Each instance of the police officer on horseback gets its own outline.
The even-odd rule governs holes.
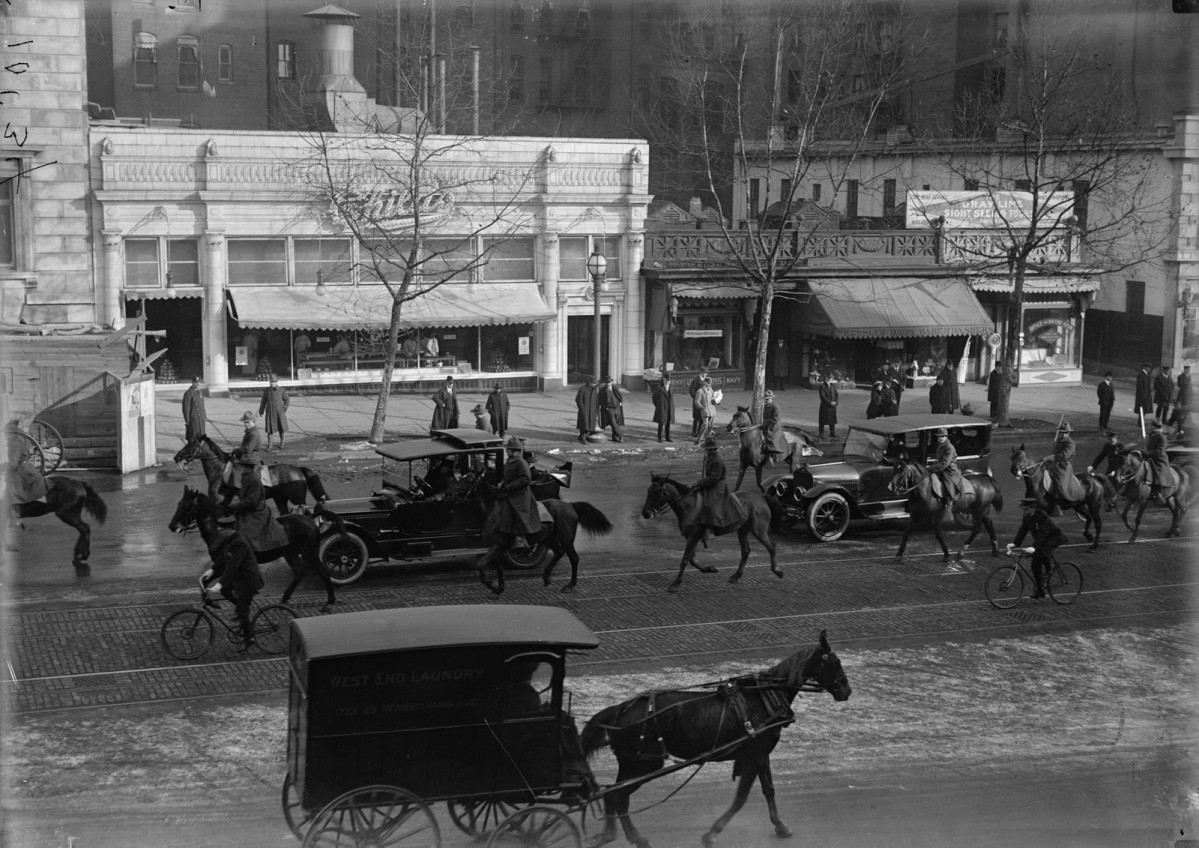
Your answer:
[[[714,435],[708,435],[702,442],[705,454],[700,478],[691,491],[696,493],[698,514],[697,520],[699,525],[719,534],[739,525],[745,521],[747,516],[742,504],[728,489],[726,479],[727,469],[719,454],[719,444]]]
[[[254,551],[270,551],[286,547],[289,541],[283,526],[278,523],[267,502],[264,486],[259,473],[261,466],[252,459],[243,457],[238,460],[242,472],[241,487],[238,494],[238,501],[231,509],[237,519],[237,529],[247,540]]]
[[[929,472],[940,480],[942,486],[941,499],[946,507],[951,508],[954,503],[962,492],[962,476],[957,461],[956,450],[948,438],[947,428],[939,427],[933,433],[938,442],[933,460],[928,467]]]
[[[1162,490],[1173,485],[1174,481],[1167,452],[1167,438],[1161,421],[1152,420],[1150,433],[1146,439],[1145,448],[1146,481],[1150,486],[1151,497],[1155,503],[1162,504]]]
[[[763,448],[768,462],[772,464],[788,452],[788,448],[785,435],[782,431],[778,407],[774,404],[774,392],[767,390],[764,396],[763,419],[760,426],[763,436]]]
[[[498,532],[512,536],[512,550],[529,549],[526,535],[538,533],[542,529],[536,499],[531,489],[531,471],[523,455],[523,445],[517,436],[509,436],[505,444],[506,460],[502,470],[502,480],[497,488],[499,513]]]
[[[1065,503],[1074,503],[1081,500],[1085,496],[1081,485],[1076,479],[1071,462],[1076,452],[1075,444],[1070,435],[1072,428],[1069,422],[1063,420],[1056,433],[1051,455],[1044,458],[1043,463],[1051,483],[1046,490],[1046,497],[1052,501],[1054,498]],[[1055,504],[1049,513],[1060,515],[1060,508]]]

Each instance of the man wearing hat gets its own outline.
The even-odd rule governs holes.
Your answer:
[[[185,393],[182,400],[182,412],[185,422],[185,440],[190,443],[195,439],[202,438],[206,433],[206,418],[204,398],[201,387],[201,381],[199,376],[193,376],[190,388]]]
[[[613,379],[610,375],[604,375],[599,392],[599,402],[601,418],[601,427],[612,427],[612,442],[623,442],[623,396],[619,388],[614,384]]]
[[[940,480],[942,488],[941,495],[942,501],[946,508],[951,508],[962,492],[963,486],[962,476],[957,461],[956,450],[948,438],[947,428],[939,427],[933,432],[937,442],[934,458],[927,469]]]
[[[579,434],[578,441],[582,444],[588,444],[588,435],[597,428],[599,413],[599,405],[598,390],[591,375],[587,375],[583,384],[576,393],[575,401],[577,410],[576,425]]]
[[[1114,431],[1109,430],[1106,434],[1106,441],[1098,454],[1087,469],[1088,473],[1094,473],[1094,469],[1098,467],[1106,460],[1108,466],[1102,473],[1113,478],[1123,464],[1123,457],[1126,451],[1119,441],[1118,436]]]
[[[1022,544],[1026,536],[1030,536],[1034,546],[1025,550],[1032,555],[1031,567],[1036,585],[1031,598],[1045,598],[1045,575],[1053,552],[1068,541],[1065,536],[1044,510],[1040,508],[1036,498],[1027,497],[1020,500],[1023,513],[1022,523],[1013,542],[1007,546],[1009,551]]]
[[[696,493],[698,512],[697,521],[700,526],[711,531],[717,535],[727,532],[745,521],[747,516],[744,506],[729,490],[726,482],[727,469],[719,454],[719,446],[715,435],[707,434],[701,443],[705,452],[700,478],[692,489]]]
[[[206,592],[221,596],[233,602],[237,619],[241,627],[243,642],[234,649],[242,653],[254,644],[253,634],[249,615],[253,599],[264,585],[255,554],[248,540],[238,531],[236,517],[230,514],[217,518],[218,539],[214,547],[209,550],[214,566],[203,573],[202,580],[206,585]],[[214,579],[218,582],[210,583]]]
[[[453,429],[458,427],[460,411],[457,397],[454,389],[453,376],[447,376],[445,383],[432,397],[434,408],[430,430]]]
[[[475,429],[481,431],[485,432],[490,428],[487,419],[487,412],[482,404],[477,404],[472,408],[471,412],[475,417]]]
[[[1154,380],[1154,390],[1155,418],[1164,424],[1167,420],[1169,408],[1174,398],[1174,385],[1171,375],[1171,367],[1167,364],[1163,364]]]
[[[703,434],[700,429],[701,421],[699,413],[699,408],[695,401],[697,394],[702,387],[704,380],[708,378],[708,370],[706,366],[701,366],[698,373],[691,381],[687,390],[693,401],[692,408],[693,417],[692,437],[697,439],[702,437]]]
[[[657,438],[659,442],[663,442],[663,434],[666,442],[671,442],[671,426],[674,421],[675,413],[671,372],[663,368],[660,381],[652,384],[652,400],[654,408],[653,422],[657,424]]]
[[[1060,515],[1060,504],[1072,504],[1082,500],[1085,494],[1081,484],[1075,476],[1072,465],[1072,460],[1076,452],[1075,444],[1070,435],[1072,428],[1069,422],[1063,420],[1057,431],[1052,448],[1052,453],[1043,460],[1050,482],[1050,488],[1044,493],[1052,505],[1050,513]]]
[[[763,447],[766,453],[768,462],[773,463],[788,452],[788,446],[785,435],[782,430],[778,407],[775,404],[775,399],[773,391],[767,390],[764,395],[764,402],[761,428],[763,435]]]
[[[1153,416],[1153,382],[1150,372],[1151,366],[1146,362],[1142,367],[1136,378],[1135,399],[1133,411],[1141,418],[1142,426]]]
[[[290,403],[290,399],[286,391],[278,386],[278,380],[276,376],[270,375],[268,388],[264,389],[261,399],[258,413],[264,420],[266,436],[266,451],[270,451],[271,435],[277,432],[279,440],[279,448],[284,449],[287,420],[286,413]]]
[[[1162,505],[1164,497],[1169,495],[1177,484],[1174,473],[1170,466],[1167,450],[1167,439],[1162,422],[1156,419],[1151,422],[1151,428],[1145,443],[1145,453],[1146,481],[1150,486],[1151,495],[1157,504]]]
[[[261,454],[264,444],[262,432],[257,425],[257,417],[251,410],[246,410],[241,417],[244,428],[243,438],[239,447],[231,453],[234,460],[248,460],[255,465],[261,461]]]
[[[699,435],[695,442],[698,444],[712,432],[713,421],[715,412],[714,391],[710,377],[705,376],[695,394],[693,405],[699,424],[698,430]]]
[[[510,401],[500,384],[496,383],[486,401],[486,411],[490,414],[491,431],[503,438],[508,428]]]
[[[502,480],[497,488],[499,512],[498,532],[512,537],[510,548],[514,550],[529,549],[526,535],[539,533],[542,528],[535,497],[531,489],[531,471],[523,456],[523,445],[516,436],[509,436],[505,444],[506,458],[502,471]]]
[[[237,501],[231,508],[237,519],[237,529],[247,540],[255,552],[275,551],[288,545],[289,540],[283,527],[275,518],[268,505],[258,463],[244,457],[238,460],[241,467],[241,484]]]
[[[819,398],[818,427],[818,437],[823,439],[825,427],[829,428],[829,437],[835,439],[837,435],[836,431],[837,419],[837,407],[839,400],[839,395],[837,387],[829,382],[829,376],[826,372],[819,376],[818,394]]]

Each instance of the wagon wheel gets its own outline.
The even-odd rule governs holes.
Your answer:
[[[520,808],[520,805],[502,799],[488,798],[487,799],[449,800],[447,806],[451,820],[465,834],[480,839],[486,837],[505,819]]]
[[[56,470],[62,462],[64,454],[64,444],[61,436],[55,428],[41,420],[35,420],[29,428],[30,434],[40,447],[45,459],[45,468],[43,473],[47,474]]]
[[[552,807],[532,806],[512,814],[497,827],[488,840],[486,848],[507,848],[511,846],[522,846],[528,848],[582,848],[582,836],[579,828],[566,813]]]
[[[295,786],[292,776],[289,772],[285,778],[282,789],[282,808],[287,825],[297,839],[303,840],[307,832],[312,817],[306,809],[302,807],[302,803]]]
[[[390,848],[397,845],[406,848],[440,848],[441,840],[438,826],[431,810],[419,797],[397,786],[374,785],[351,790],[332,800],[313,818],[303,841],[303,848]]]
[[[22,431],[11,431],[7,434],[10,441],[9,448],[9,455],[17,460],[27,458],[43,477],[48,471],[47,462],[41,447],[33,437]]]

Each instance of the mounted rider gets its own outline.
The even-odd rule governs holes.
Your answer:
[[[540,532],[542,527],[536,499],[531,489],[531,471],[524,457],[523,445],[517,436],[509,436],[505,444],[506,458],[502,471],[502,480],[497,488],[499,513],[498,532],[512,536],[511,549],[516,550],[529,549],[529,545],[526,536]]]
[[[230,460],[226,466],[223,478],[227,484],[234,488],[240,488],[240,477],[245,476],[246,465],[240,460],[248,460],[248,466],[257,467],[261,462],[261,455],[265,445],[265,440],[262,432],[257,425],[257,417],[251,410],[246,410],[241,417],[244,429],[241,445],[230,452]]]
[[[697,523],[717,535],[729,532],[746,521],[747,515],[744,505],[728,489],[726,479],[727,469],[719,454],[719,443],[713,435],[707,435],[702,444],[705,454],[700,478],[692,490],[696,495]]]
[[[1076,452],[1075,444],[1070,435],[1072,428],[1069,422],[1063,420],[1057,430],[1051,454],[1041,461],[1049,482],[1045,487],[1045,498],[1054,499],[1062,503],[1076,503],[1086,496],[1081,484],[1075,476],[1072,464],[1072,460]],[[1056,506],[1050,512],[1051,516],[1057,510]]]
[[[947,428],[938,427],[933,434],[937,440],[936,452],[933,459],[927,467],[934,480],[941,482],[939,496],[946,507],[951,508],[963,491],[963,479],[957,461],[956,450],[948,438]],[[937,493],[936,484],[932,490]]]
[[[1110,477],[1114,476],[1122,467],[1126,451],[1116,432],[1108,430],[1106,434],[1106,441],[1100,451],[1087,469],[1088,473],[1094,473],[1094,469],[1098,467],[1106,460],[1108,466],[1102,473]]]
[[[778,407],[774,403],[775,397],[773,391],[767,390],[764,395],[764,404],[760,428],[763,435],[763,448],[768,462],[773,464],[782,456],[787,455],[789,448],[785,435],[782,429]]]
[[[13,504],[28,503],[43,499],[47,496],[49,489],[49,481],[42,473],[34,459],[34,450],[27,450],[28,441],[15,435],[20,431],[19,421],[14,420],[5,425],[9,457],[6,467],[6,481],[8,496]]]
[[[277,521],[266,500],[265,489],[258,471],[259,465],[254,460],[243,457],[237,461],[242,468],[242,483],[238,496],[238,502],[230,508],[237,519],[237,529],[247,540],[254,551],[269,551],[285,547],[290,543],[283,526]]]
[[[1144,482],[1149,484],[1152,499],[1159,504],[1163,503],[1163,498],[1169,494],[1178,484],[1167,454],[1167,439],[1162,421],[1152,420],[1151,429],[1145,443]]]

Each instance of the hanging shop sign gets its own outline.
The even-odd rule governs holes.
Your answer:
[[[723,336],[724,332],[723,328],[697,328],[693,329],[685,329],[683,333],[683,338],[719,338]]]

